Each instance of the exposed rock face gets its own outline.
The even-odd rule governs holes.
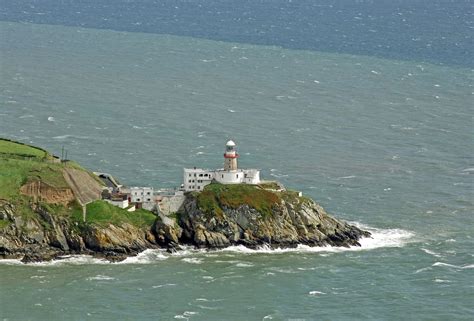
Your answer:
[[[0,228],[0,257],[21,258],[26,262],[47,260],[68,254],[91,254],[105,257],[110,260],[120,260],[149,248],[164,247],[172,250],[182,244],[189,244],[204,248],[221,248],[233,245],[243,245],[253,248],[264,244],[273,247],[294,247],[300,244],[315,246],[357,246],[360,238],[371,234],[356,227],[332,218],[316,203],[308,199],[291,201],[283,200],[274,204],[270,213],[263,214],[245,203],[233,208],[223,206],[217,215],[204,212],[198,205],[196,195],[188,194],[182,211],[175,220],[161,215],[152,226],[140,228],[129,224],[100,226],[94,225],[81,226],[66,215],[54,214],[36,203],[31,203],[30,208],[33,215],[18,215],[19,209],[10,203],[0,200],[0,218],[4,224]],[[31,186],[30,191],[36,190]]]
[[[182,235],[182,230],[175,221],[165,216],[160,215],[158,219],[156,220],[154,225],[152,229],[156,237],[157,242],[162,245],[166,246],[172,244],[173,246],[178,244],[180,239]]]
[[[28,182],[20,188],[20,192],[24,195],[32,197],[35,201],[40,200],[52,204],[61,204],[66,205],[75,199],[74,195],[72,190],[68,188],[63,188],[61,189],[53,187],[41,181],[37,180],[32,181]]]
[[[91,226],[79,228],[67,218],[49,213],[45,208],[32,204],[32,209],[35,215],[25,218],[16,213],[17,209],[12,204],[5,202],[0,202],[0,218],[10,224],[0,229],[0,257],[9,258],[23,258],[24,262],[49,260],[65,254],[99,254],[113,260],[122,259],[129,255],[133,255],[148,248],[157,247],[155,236],[147,229],[143,229],[127,224],[120,226],[110,225],[106,227]]]
[[[367,237],[371,234],[356,227],[330,217],[321,206],[310,200],[294,203],[282,200],[280,204],[275,204],[272,210],[273,214],[265,216],[247,205],[242,205],[236,209],[228,208],[222,208],[224,214],[211,217],[198,208],[196,199],[190,196],[184,205],[184,213],[180,216],[179,224],[183,230],[182,242],[194,244],[199,247],[214,248],[220,248],[236,244],[242,244],[249,247],[254,247],[264,244],[274,247],[293,247],[299,244],[305,244],[315,246],[360,246],[358,240],[362,237]]]

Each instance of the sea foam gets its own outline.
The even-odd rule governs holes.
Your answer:
[[[344,247],[336,247],[332,246],[314,247],[306,245],[299,245],[294,248],[273,248],[267,245],[263,245],[255,249],[251,249],[241,245],[228,247],[223,249],[215,250],[197,249],[190,246],[185,246],[180,250],[171,254],[162,249],[149,249],[144,251],[133,257],[129,257],[122,261],[113,263],[103,259],[96,258],[86,255],[77,255],[65,256],[60,259],[48,262],[30,263],[26,265],[54,266],[66,264],[76,265],[91,264],[150,264],[155,263],[175,257],[182,257],[181,261],[186,263],[197,264],[202,264],[205,258],[209,253],[220,254],[232,253],[237,254],[272,254],[295,253],[335,253],[357,251],[366,251],[380,248],[395,247],[402,247],[406,244],[413,241],[414,233],[410,231],[399,229],[382,229],[365,226],[356,222],[351,223],[371,233],[371,237],[362,238],[359,242],[362,246]],[[0,264],[24,264],[19,260],[0,260]],[[468,269],[473,268],[474,264],[457,268]],[[441,266],[446,265],[445,263],[437,262],[432,266]],[[247,267],[242,264],[238,267]],[[237,265],[242,262],[237,261]],[[228,263],[234,263],[230,261]]]

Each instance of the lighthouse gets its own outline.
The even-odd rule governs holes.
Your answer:
[[[234,141],[230,140],[226,143],[226,147],[224,155],[224,170],[227,171],[235,171],[238,169],[237,164],[237,159],[239,156],[237,152],[236,151],[236,145]]]
[[[184,192],[195,191],[202,191],[206,185],[216,182],[223,184],[248,184],[255,185],[260,183],[260,170],[256,169],[239,169],[237,165],[237,159],[239,156],[236,150],[236,143],[230,139],[226,144],[224,155],[224,168],[212,170],[197,168],[184,168],[182,189]]]

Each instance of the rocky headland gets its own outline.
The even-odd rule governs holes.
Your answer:
[[[101,188],[99,181],[94,179],[93,174],[73,163],[65,164],[55,162],[48,153],[40,149],[41,154],[31,146],[0,140],[0,171],[9,175],[0,175],[0,258],[19,258],[26,262],[50,260],[73,254],[88,254],[116,261],[151,248],[165,248],[172,252],[184,244],[201,248],[212,249],[238,245],[254,248],[264,245],[277,248],[295,247],[299,244],[314,246],[360,246],[359,241],[361,237],[369,237],[370,233],[328,215],[320,205],[294,191],[276,189],[272,183],[256,185],[232,185],[210,184],[201,192],[186,193],[186,198],[180,210],[167,216],[143,210],[129,212],[107,203],[98,198],[82,206],[83,195],[77,195],[83,183],[91,196]]]

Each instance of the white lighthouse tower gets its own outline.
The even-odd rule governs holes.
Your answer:
[[[254,185],[260,183],[260,171],[257,169],[239,169],[237,165],[237,159],[239,156],[236,150],[236,143],[230,139],[226,144],[224,156],[224,168],[222,169],[208,170],[195,167],[191,169],[187,168],[184,169],[183,178],[183,183],[182,187],[185,192],[192,191],[202,191],[206,185],[210,184],[214,181],[224,184],[250,184]]]
[[[237,152],[236,151],[236,145],[234,141],[230,140],[226,143],[226,149],[224,155],[224,160],[225,158],[224,165],[224,170],[227,171],[236,171],[238,168],[237,163],[237,159],[239,156]]]

